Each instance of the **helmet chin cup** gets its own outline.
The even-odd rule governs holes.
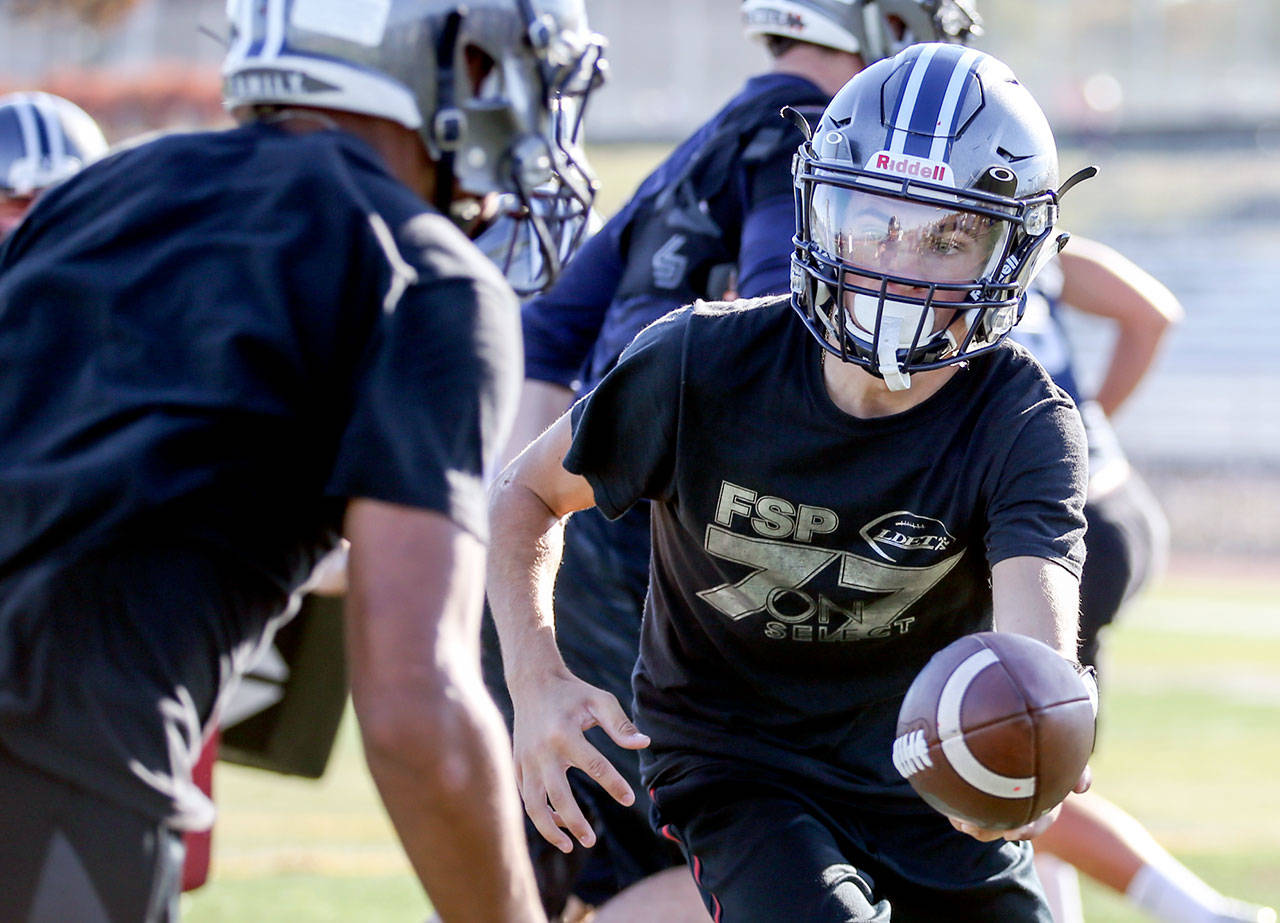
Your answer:
[[[948,330],[935,333],[936,316],[932,306],[919,305],[895,299],[853,292],[852,311],[845,314],[845,333],[874,360],[874,369],[885,381],[890,390],[906,390],[911,384],[910,373],[904,368],[913,356],[924,350],[931,351],[945,340],[953,349],[956,343]]]

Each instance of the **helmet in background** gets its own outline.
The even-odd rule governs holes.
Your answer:
[[[1002,62],[977,50],[939,43],[916,45],[859,73],[835,96],[793,162],[798,227],[792,261],[793,305],[825,349],[884,378],[890,389],[910,387],[910,374],[960,362],[995,346],[1019,320],[1024,292],[1040,266],[1065,242],[1065,234],[1053,243],[1060,194],[1089,171],[1083,171],[1059,189],[1057,151],[1051,130],[1037,103]]]
[[[341,110],[388,119],[416,131],[439,170],[437,208],[453,212],[452,177],[463,191],[477,197],[497,191],[512,199],[505,211],[535,219],[534,200],[539,214],[588,214],[597,184],[580,151],[581,123],[587,97],[605,78],[604,39],[588,30],[583,0],[375,0],[362,3],[335,3],[330,0],[229,0],[230,41],[222,72],[224,105],[229,109],[251,105],[306,106]],[[548,259],[558,269],[560,248],[545,234]]]
[[[775,35],[860,55],[866,65],[891,56],[913,43],[931,42],[966,43],[974,36],[982,34],[981,19],[973,7],[972,0],[744,0],[741,11],[747,36]]]
[[[85,165],[103,155],[107,149],[107,143],[98,125],[84,110],[65,98],[45,92],[19,92],[0,97],[0,194],[16,198],[26,198],[76,173]]]

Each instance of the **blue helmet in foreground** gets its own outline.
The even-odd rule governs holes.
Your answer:
[[[1055,236],[1059,195],[1090,171],[1083,171],[1059,188],[1057,151],[1051,129],[1037,103],[1003,63],[987,54],[953,44],[917,44],[857,74],[834,98],[793,161],[797,227],[792,265],[793,304],[826,349],[881,376],[894,391],[910,387],[910,374],[960,362],[996,345],[1019,319],[1024,291],[1040,267],[1067,239]]]

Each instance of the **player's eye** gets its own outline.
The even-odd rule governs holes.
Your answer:
[[[926,248],[929,252],[940,255],[953,255],[965,252],[972,247],[973,241],[961,235],[953,232],[931,233],[926,238]]]

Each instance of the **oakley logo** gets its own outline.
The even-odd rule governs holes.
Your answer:
[[[896,564],[918,564],[933,559],[956,541],[941,521],[906,511],[894,511],[862,527],[860,533],[879,557]],[[921,561],[911,560],[919,556]]]

